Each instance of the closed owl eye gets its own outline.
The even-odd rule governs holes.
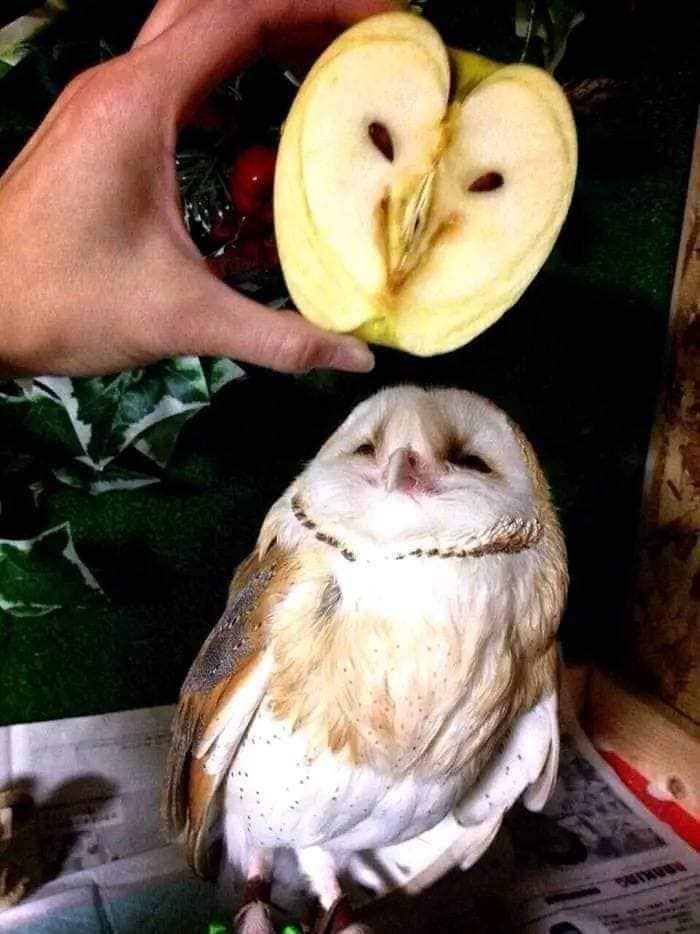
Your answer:
[[[484,474],[488,474],[492,473],[492,469],[487,462],[478,455],[456,448],[452,448],[448,453],[446,459],[449,464],[460,469],[471,470]]]
[[[365,442],[358,446],[353,453],[359,456],[370,457],[374,456],[376,451],[375,446],[372,442]]]

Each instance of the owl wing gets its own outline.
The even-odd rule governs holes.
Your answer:
[[[556,688],[544,696],[514,723],[496,755],[452,812],[433,828],[407,841],[355,856],[348,867],[354,879],[382,896],[397,888],[411,894],[421,891],[456,867],[466,869],[477,861],[493,841],[508,810],[520,799],[531,810],[540,810],[547,801],[556,780],[559,752],[559,738]]]
[[[488,822],[495,817],[499,824],[509,809],[520,799],[529,810],[538,811],[545,805],[555,784],[559,757],[558,701],[556,690],[541,697],[535,706],[520,716],[511,728],[497,756],[493,758],[478,780],[468,791],[455,810],[455,817],[462,826],[469,827]],[[472,863],[480,856],[480,852],[473,857],[470,852],[461,862],[463,868]]]
[[[207,832],[215,815],[220,782],[242,738],[264,695],[269,677],[270,662],[266,644],[266,624],[273,604],[285,589],[289,578],[289,562],[273,545],[261,560],[255,553],[240,565],[234,577],[225,610],[203,645],[184,682],[173,723],[173,735],[167,767],[164,807],[167,824],[174,835],[184,834],[188,861],[197,874],[207,875]]]

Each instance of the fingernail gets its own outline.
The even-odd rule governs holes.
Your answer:
[[[330,367],[335,369],[356,372],[370,372],[374,367],[375,359],[367,345],[355,340],[346,340],[337,347],[329,363]]]

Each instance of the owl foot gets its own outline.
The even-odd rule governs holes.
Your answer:
[[[236,915],[234,919],[233,929],[236,934],[274,934],[274,927],[270,919],[270,911],[268,905],[259,901],[251,901],[244,905]]]
[[[341,894],[325,913],[320,917],[314,934],[371,934],[371,928],[354,920],[354,914],[345,896]]]
[[[274,927],[270,919],[270,909],[268,903],[270,892],[270,886],[268,882],[260,877],[256,876],[247,880],[245,892],[245,901],[243,906],[235,916],[233,927],[235,934],[274,934]]]
[[[0,862],[0,913],[5,909],[13,906],[23,898],[27,888],[28,880],[14,864],[10,863]]]

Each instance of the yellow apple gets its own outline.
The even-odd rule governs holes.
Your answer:
[[[292,297],[301,314],[321,327],[426,356],[457,349],[488,327],[514,304],[548,257],[568,210],[576,173],[576,134],[569,105],[559,85],[543,70],[524,64],[500,65],[473,53],[447,49],[436,30],[421,17],[399,12],[374,16],[345,31],[318,59],[300,88],[282,132],[276,168],[274,199],[275,225],[281,265]]]

